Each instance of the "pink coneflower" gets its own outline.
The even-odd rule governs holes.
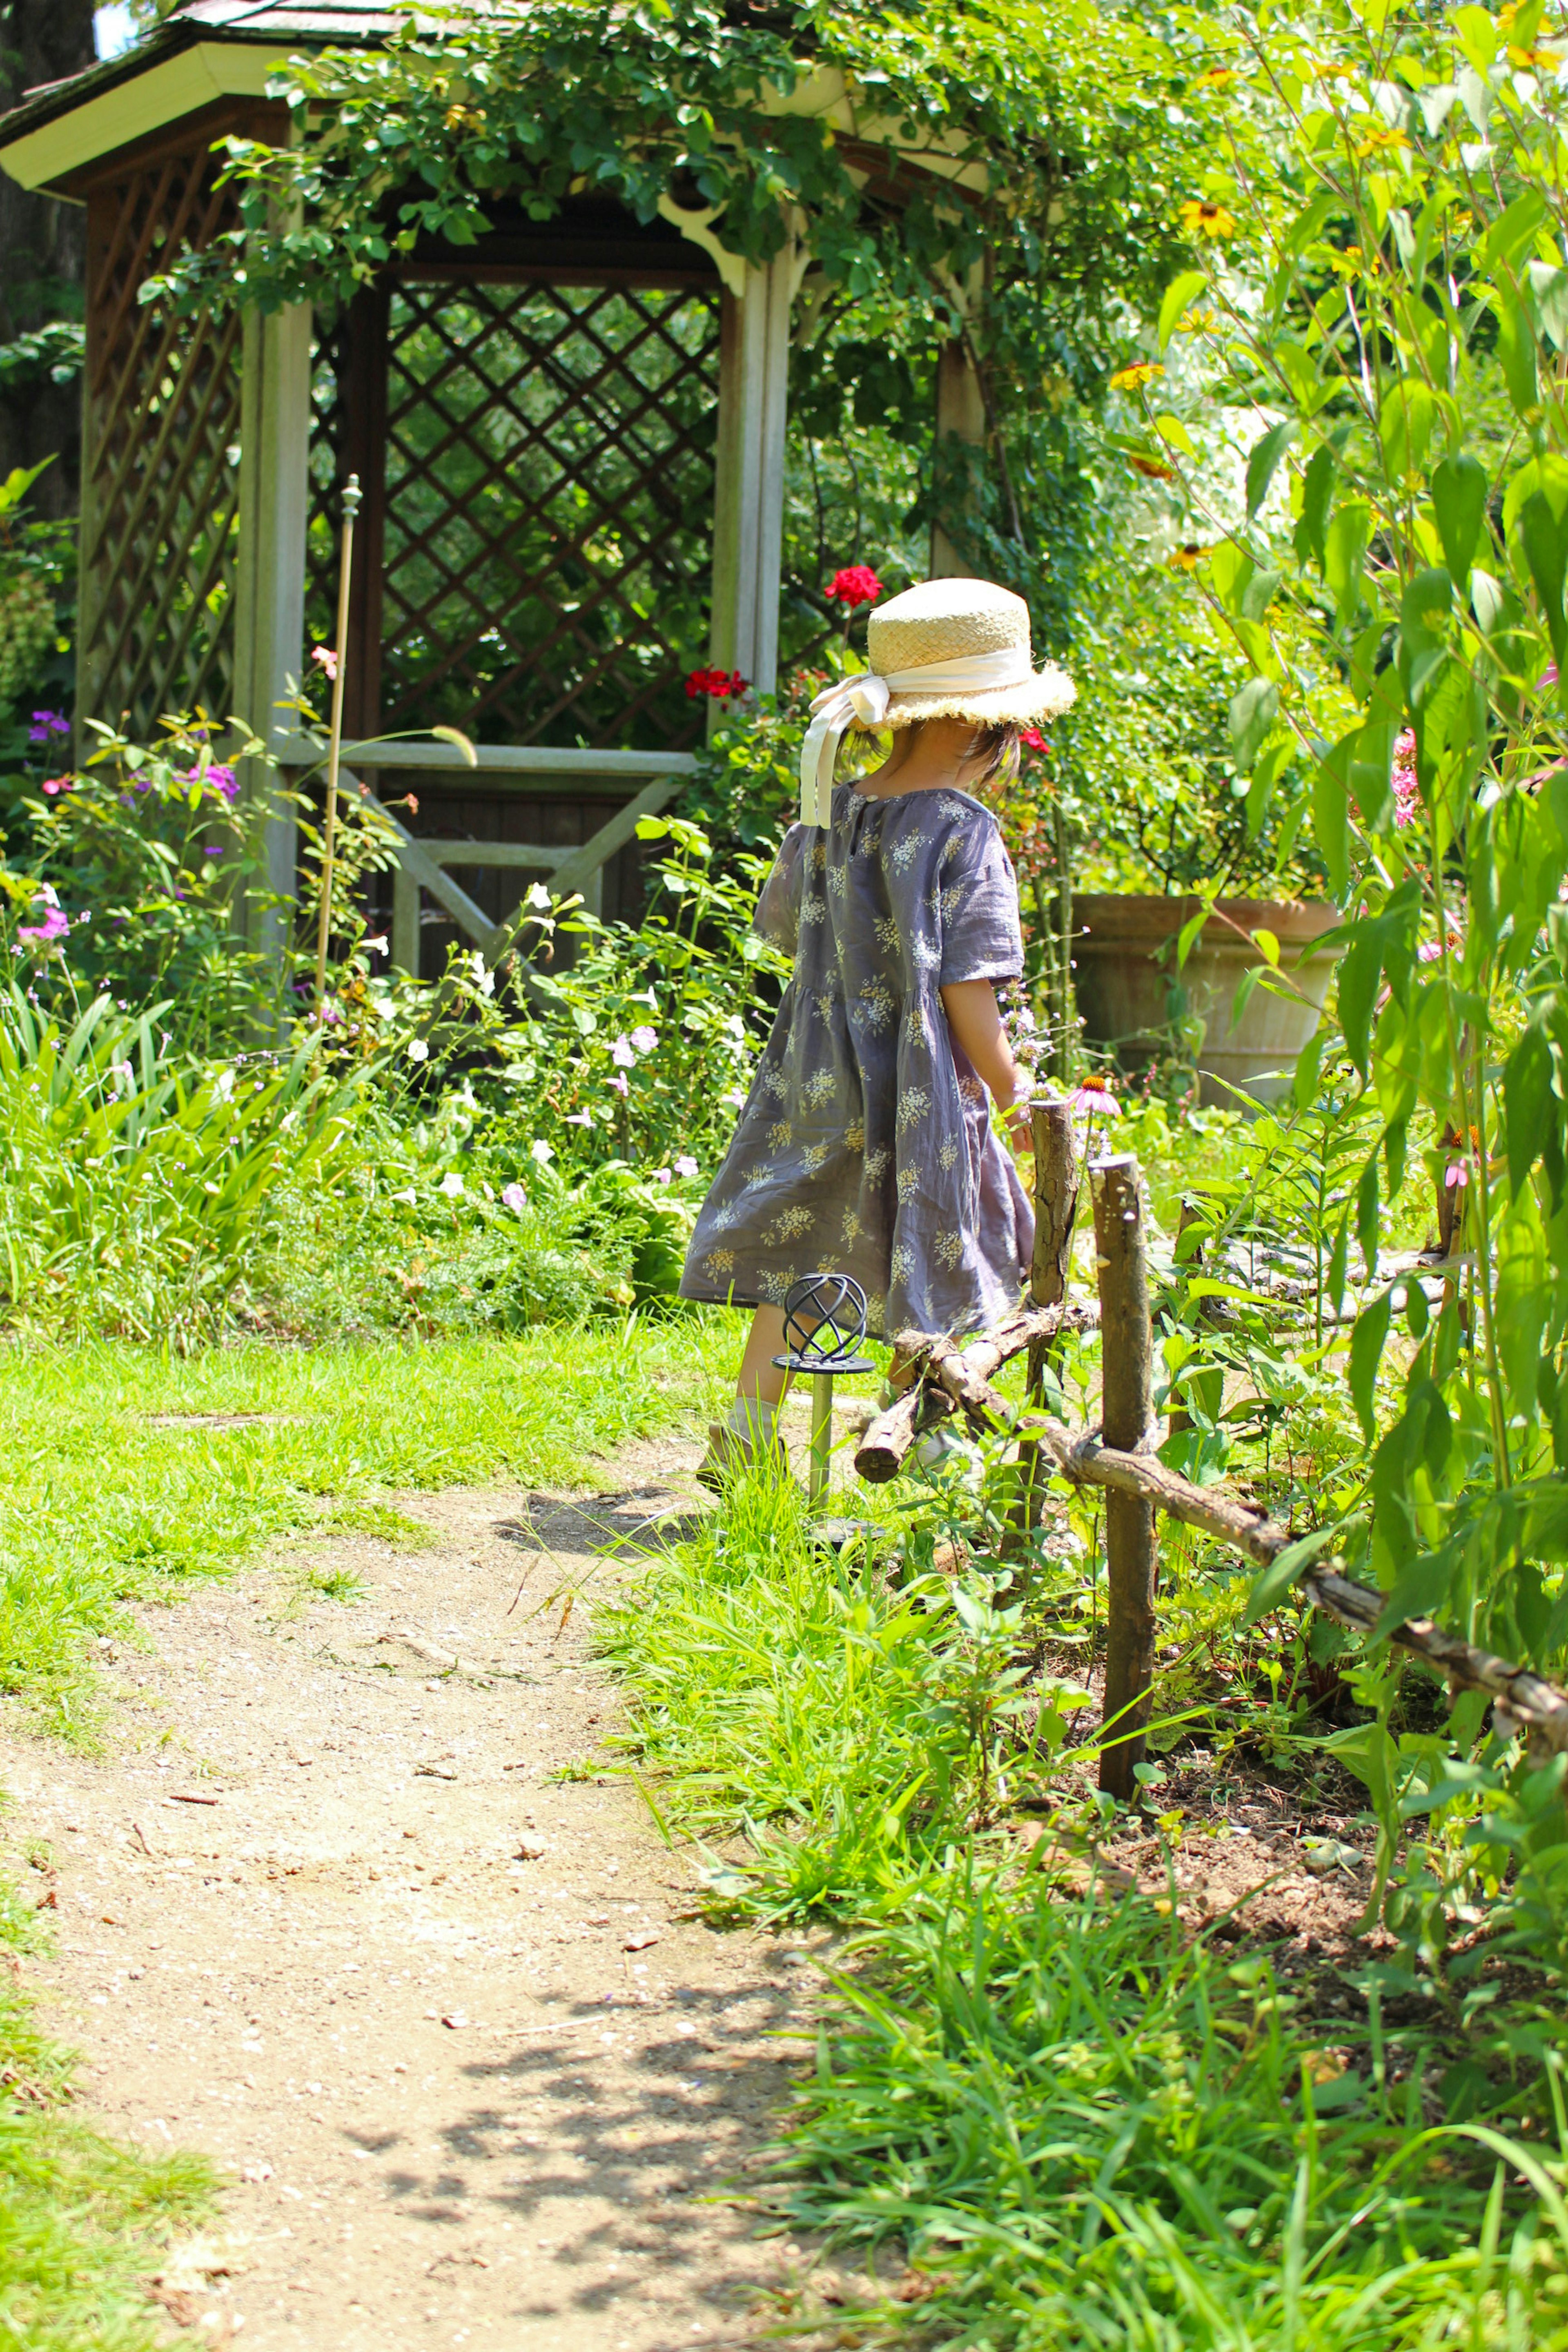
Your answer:
[[[1066,1098],[1068,1108],[1087,1112],[1090,1117],[1117,1114],[1118,1105],[1106,1078],[1092,1073],[1086,1076]]]
[[[1440,961],[1444,951],[1443,944],[1436,941],[1423,942],[1417,950],[1418,961],[1424,964]],[[1464,936],[1451,926],[1446,932],[1446,941],[1448,951],[1457,954],[1462,951],[1464,945]]]

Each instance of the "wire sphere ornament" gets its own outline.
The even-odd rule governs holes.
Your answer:
[[[773,1359],[778,1368],[815,1377],[867,1373],[875,1370],[874,1363],[856,1353],[867,1336],[868,1300],[862,1286],[851,1277],[839,1272],[818,1271],[803,1276],[790,1286],[784,1302],[785,1352]]]

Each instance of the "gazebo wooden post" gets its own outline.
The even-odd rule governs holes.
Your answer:
[[[742,290],[724,297],[712,553],[712,591],[710,656],[713,667],[740,672],[759,691],[771,693],[776,680],[779,591],[781,580],[786,412],[792,300],[801,265],[793,241],[763,268],[746,268]]]
[[[280,708],[291,679],[302,684],[309,441],[310,425],[311,310],[302,304],[264,319],[250,312],[245,320],[240,444],[240,498],[235,624],[235,714],[274,750],[298,729],[298,717]],[[267,829],[267,879],[276,904],[261,913],[253,944],[280,961],[289,943],[287,905],[296,887],[297,842],[293,813],[271,775],[260,767],[245,781],[247,793],[270,797],[274,810]]]

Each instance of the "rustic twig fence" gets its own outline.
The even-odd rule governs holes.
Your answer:
[[[899,1399],[867,1428],[855,1459],[858,1472],[873,1484],[891,1479],[902,1466],[922,1429],[957,1411],[974,1427],[1017,1436],[1025,1518],[1037,1519],[1044,1479],[1053,1475],[1106,1490],[1106,1550],[1109,1596],[1100,1788],[1126,1801],[1137,1794],[1137,1767],[1143,1759],[1154,1664],[1155,1513],[1195,1528],[1268,1570],[1301,1540],[1246,1498],[1221,1487],[1200,1488],[1157,1459],[1152,1408],[1153,1334],[1150,1310],[1145,1202],[1137,1160],[1131,1155],[1103,1157],[1088,1167],[1095,1229],[1099,1304],[1068,1299],[1068,1264],[1080,1180],[1071,1112],[1054,1103],[1034,1110],[1037,1229],[1029,1305],[963,1348],[949,1338],[907,1331],[895,1339],[894,1380],[904,1384]],[[1455,1687],[1481,1691],[1494,1701],[1500,1732],[1525,1731],[1532,1751],[1568,1752],[1568,1696],[1528,1669],[1513,1665],[1420,1618],[1384,1625],[1384,1595],[1306,1559],[1289,1582],[1335,1621],[1415,1654]],[[1070,1427],[1044,1412],[1046,1370],[1064,1334],[1100,1326],[1102,1337],[1101,1427]],[[1027,1350],[1029,1377],[1022,1411],[991,1384],[1000,1367]]]

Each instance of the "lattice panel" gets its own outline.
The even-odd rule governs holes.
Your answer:
[[[708,647],[720,332],[719,293],[598,287],[407,285],[393,292],[388,327],[380,718],[386,729],[456,724],[488,740],[645,748],[685,746],[700,734],[705,707],[687,698],[683,680]]]
[[[90,197],[82,594],[78,646],[83,715],[128,719],[132,732],[146,737],[163,711],[196,707],[226,715],[234,686],[234,586],[238,522],[241,328],[238,316],[187,318],[138,299],[139,289],[186,247],[201,249],[233,221],[233,197],[214,188],[216,166],[205,142],[187,152],[141,167]]]

